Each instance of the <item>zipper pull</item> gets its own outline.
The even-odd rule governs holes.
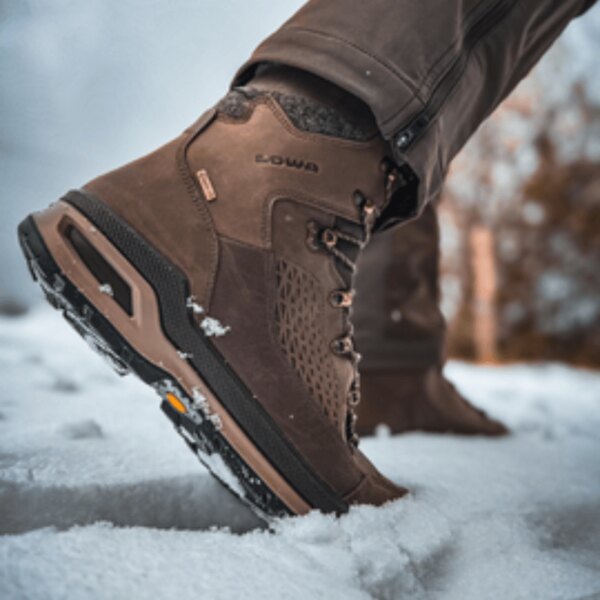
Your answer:
[[[425,114],[421,114],[414,119],[408,126],[400,131],[397,135],[395,143],[397,148],[401,151],[405,151],[413,142],[417,137],[421,135],[428,125],[431,119]]]

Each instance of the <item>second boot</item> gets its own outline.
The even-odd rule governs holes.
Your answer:
[[[419,218],[404,225],[375,235],[359,262],[354,318],[358,350],[362,353],[361,370],[362,403],[359,407],[357,429],[361,435],[372,434],[378,425],[386,425],[394,434],[416,430],[464,434],[501,435],[507,432],[506,428],[470,403],[443,374],[446,325],[441,309],[439,284],[440,240],[437,212],[433,205],[428,205]]]

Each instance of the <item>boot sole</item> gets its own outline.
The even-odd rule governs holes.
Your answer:
[[[83,191],[73,191],[46,210],[29,216],[18,227],[19,240],[33,278],[39,283],[47,299],[91,346],[103,356],[120,375],[134,373],[158,392],[162,399],[161,408],[190,448],[213,475],[264,519],[293,514],[304,514],[314,508],[327,512],[344,513],[349,507],[310,468],[284,437],[270,417],[219,353],[207,334],[196,324],[188,303],[189,285],[181,272],[98,199]]]

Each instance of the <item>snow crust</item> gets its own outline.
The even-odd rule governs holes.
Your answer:
[[[133,378],[119,379],[100,358],[84,350],[79,338],[46,308],[21,318],[0,319],[0,368],[4,384],[0,400],[0,599],[132,599],[156,598],[365,599],[566,599],[599,598],[600,582],[600,374],[554,365],[519,365],[492,369],[451,362],[448,374],[472,400],[509,424],[515,434],[502,440],[412,434],[404,436],[381,435],[364,440],[362,448],[389,477],[412,490],[410,497],[379,509],[359,506],[340,519],[315,513],[302,518],[282,519],[266,531],[246,508],[209,477],[157,408],[160,401],[153,391]]]

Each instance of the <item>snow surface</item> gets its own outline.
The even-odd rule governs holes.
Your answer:
[[[40,309],[23,318],[0,318],[0,368],[4,384],[0,400],[0,598],[5,599],[235,599],[391,599],[400,598],[487,599],[600,599],[600,374],[554,365],[483,368],[453,362],[448,369],[453,380],[476,402],[509,424],[516,433],[500,441],[419,434],[365,439],[362,447],[387,475],[414,491],[410,497],[382,508],[359,507],[340,519],[319,514],[281,520],[268,531],[260,527],[255,517],[209,477],[160,413],[154,392],[133,378],[118,379],[49,309]]]

